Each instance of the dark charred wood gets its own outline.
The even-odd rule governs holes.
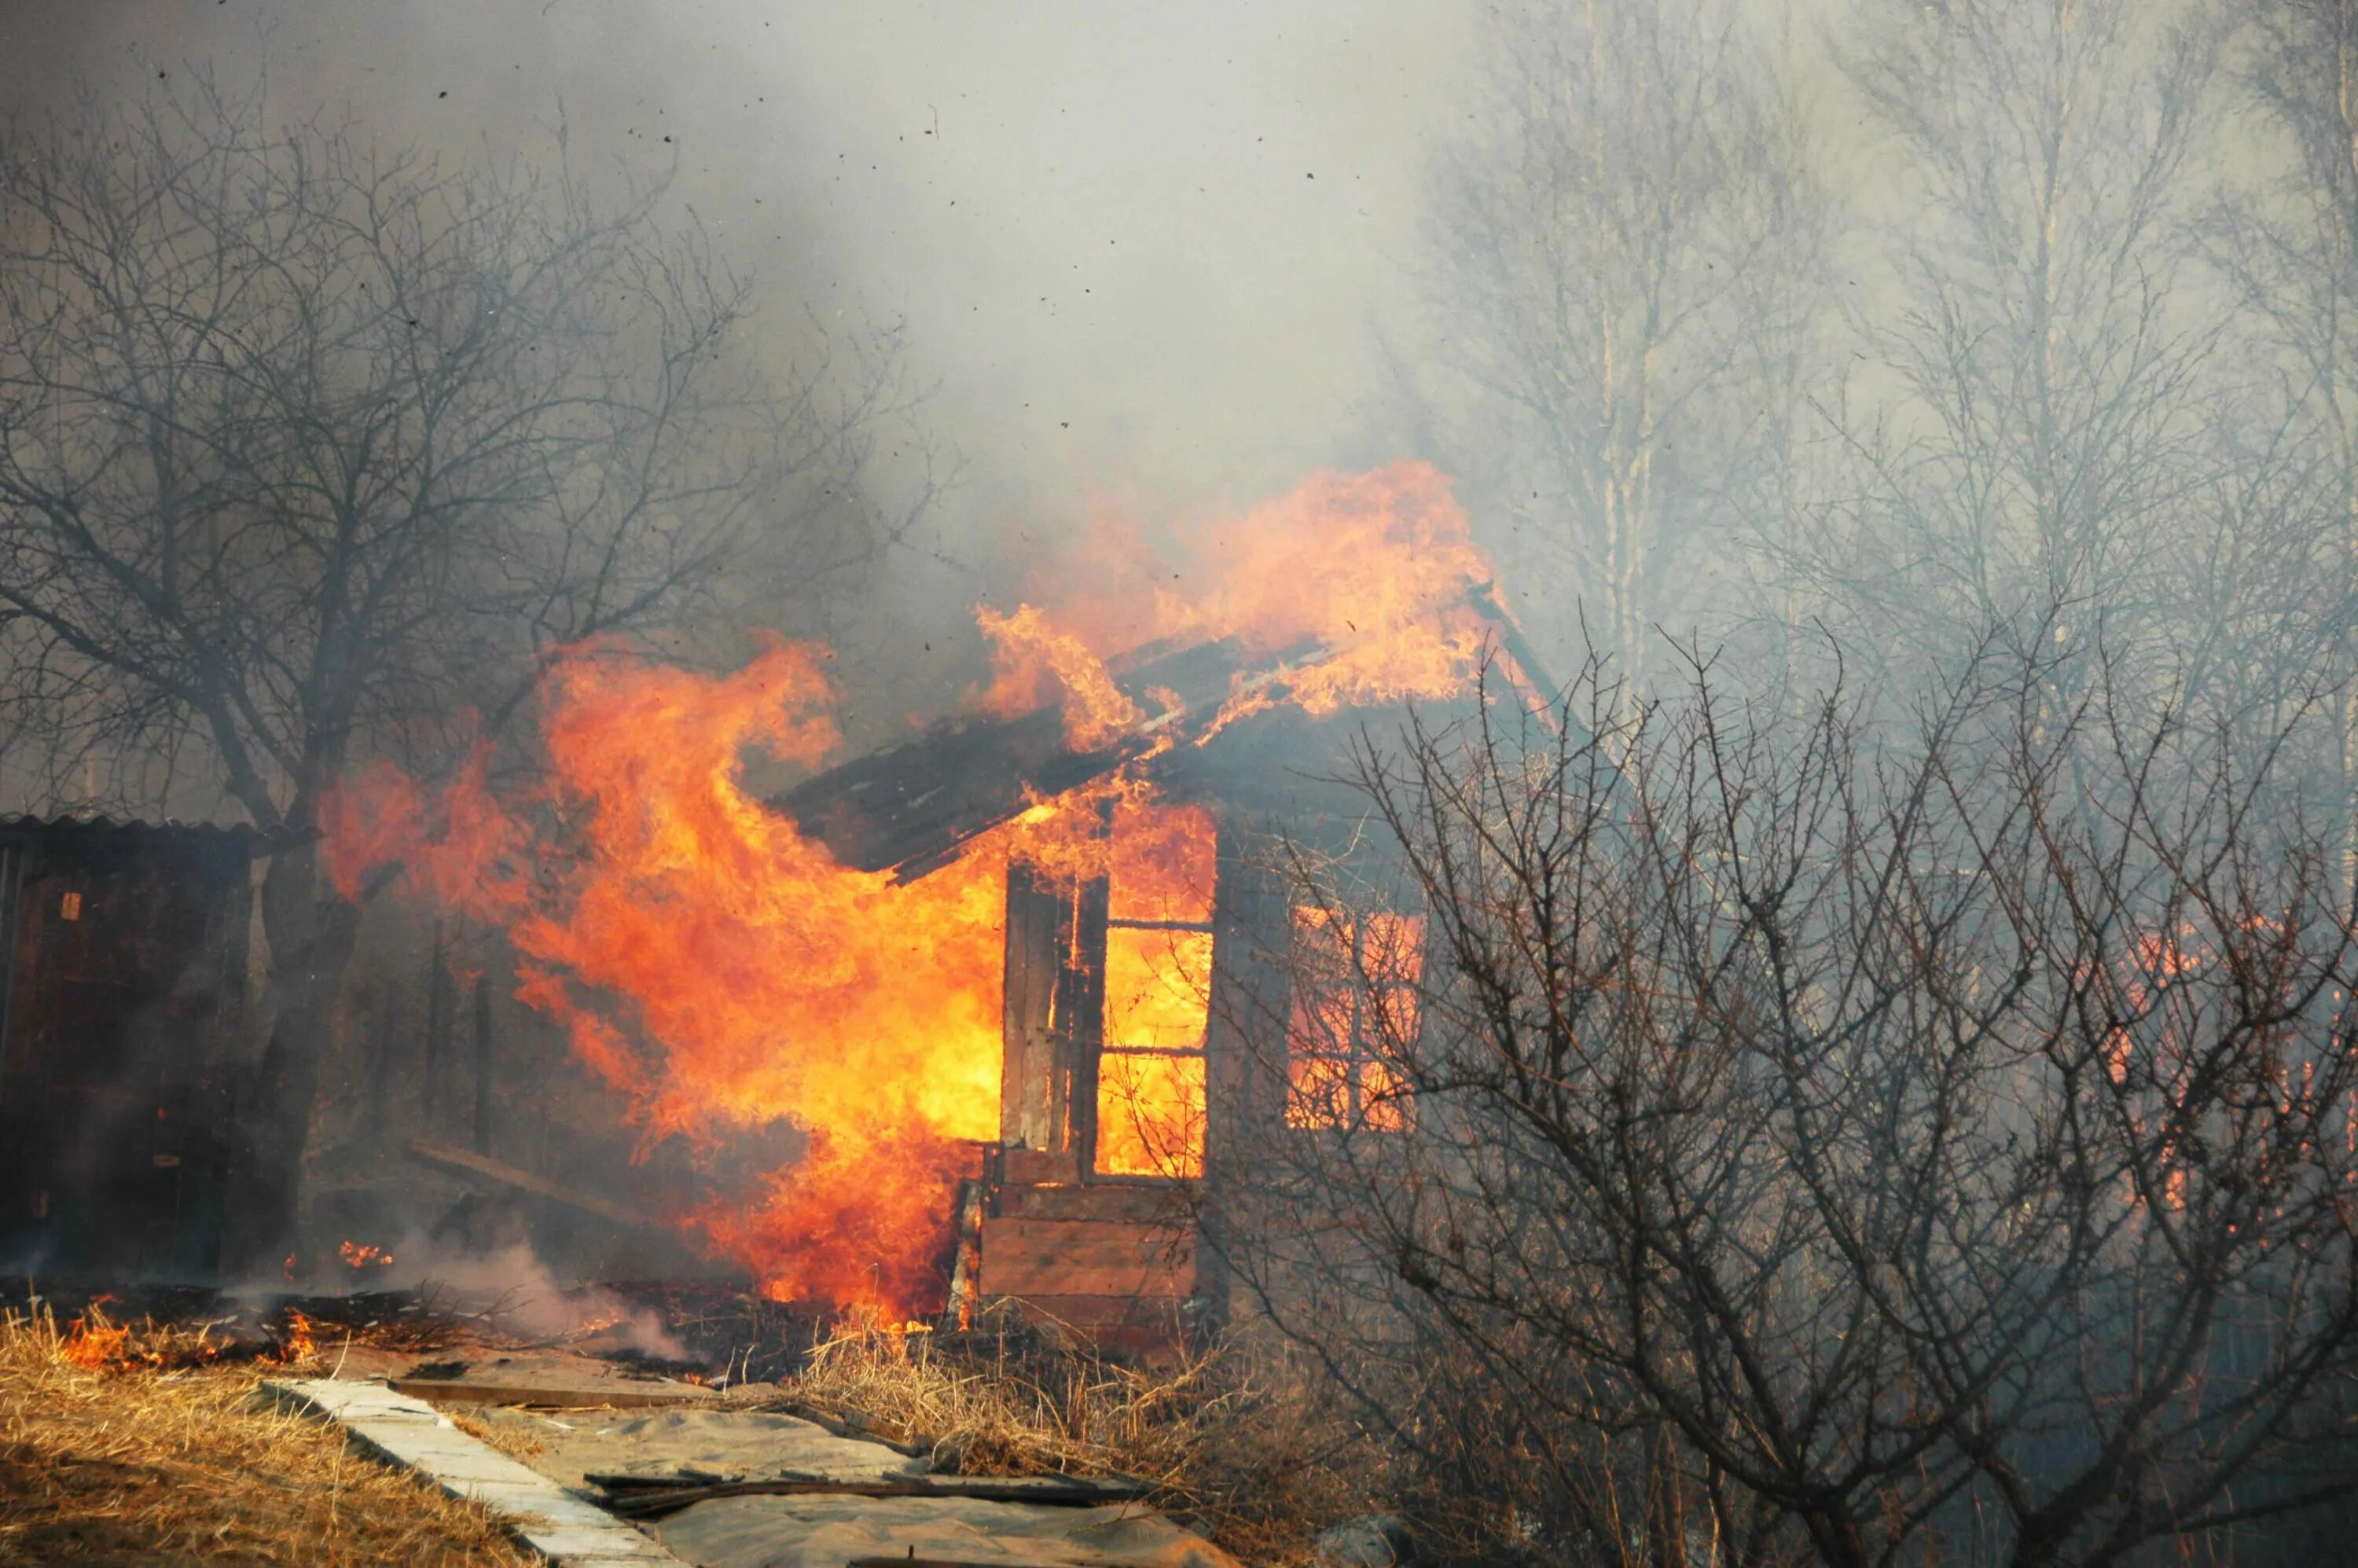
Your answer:
[[[980,1237],[985,1217],[985,1182],[978,1177],[960,1181],[954,1206],[951,1276],[945,1316],[948,1328],[962,1328],[971,1322],[978,1301],[980,1261]]]
[[[685,1476],[652,1478],[641,1476],[592,1475],[585,1479],[609,1492],[608,1510],[629,1519],[659,1518],[698,1503],[727,1497],[828,1495],[870,1498],[954,1498],[1065,1507],[1098,1507],[1139,1500],[1154,1490],[1150,1483],[1055,1476],[942,1476],[851,1478],[794,1475],[734,1481],[699,1481]]]
[[[1103,1033],[1106,983],[1107,919],[1109,898],[1109,877],[1100,874],[1079,884],[1074,903],[1073,939],[1065,951],[1056,983],[1055,1044],[1065,1112],[1061,1144],[1075,1154],[1084,1180],[1095,1170],[1099,1062]],[[1109,802],[1099,810],[1099,832],[1109,832],[1111,807]]]
[[[888,1431],[855,1412],[839,1412],[800,1401],[789,1401],[779,1407],[785,1413],[816,1425],[838,1437],[875,1443],[908,1457],[929,1458],[935,1445],[930,1439],[920,1440],[916,1435]]]
[[[769,801],[848,866],[868,871],[893,870],[906,881],[947,862],[971,838],[1017,816],[1036,799],[1065,793],[1148,752],[1175,726],[1183,732],[1218,710],[1241,674],[1259,665],[1282,664],[1290,654],[1255,659],[1236,640],[1227,639],[1167,652],[1149,650],[1112,666],[1117,685],[1152,717],[1107,747],[1081,753],[1067,750],[1062,705],[1011,718],[970,718],[944,722],[916,740],[846,762]],[[1166,714],[1168,697],[1176,697],[1177,712]]]
[[[1053,1009],[1062,953],[1068,946],[1072,901],[1054,882],[1024,863],[1009,865],[1006,900],[1001,1115],[1001,1138],[1008,1145],[1030,1151],[1056,1149],[1066,1119],[1062,1081],[1057,1077]]]
[[[1563,688],[1548,675],[1536,650],[1520,626],[1495,596],[1493,583],[1485,582],[1475,585],[1468,592],[1467,600],[1497,631],[1502,647],[1518,666],[1524,682],[1541,700],[1552,704]]]
[[[492,1158],[422,1140],[412,1140],[405,1150],[412,1159],[437,1170],[477,1183],[487,1183],[587,1213],[623,1227],[669,1233],[661,1222],[621,1206],[535,1175]]]

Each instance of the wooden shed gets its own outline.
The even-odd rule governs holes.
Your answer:
[[[1304,925],[1267,851],[1280,838],[1339,845],[1363,838],[1367,801],[1337,780],[1370,714],[1346,712],[1318,721],[1282,706],[1238,720],[1217,717],[1236,692],[1283,680],[1285,655],[1253,656],[1226,642],[1132,656],[1111,672],[1159,718],[1089,753],[1068,750],[1056,708],[1011,719],[967,719],[825,773],[773,802],[849,864],[915,878],[945,863],[979,834],[1056,806],[1058,853],[1011,856],[1007,878],[1001,1135],[971,1202],[960,1278],[980,1302],[1013,1301],[1116,1345],[1152,1346],[1218,1324],[1229,1310],[1218,1240],[1224,1162],[1243,1139],[1287,1124],[1374,1113],[1349,1014],[1291,994]]]
[[[265,843],[253,829],[92,818],[0,816],[0,1270],[124,1279],[205,1279],[217,1264],[231,1089],[230,1065],[243,1008],[253,862]]]

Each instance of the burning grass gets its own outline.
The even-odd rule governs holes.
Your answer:
[[[845,1417],[880,1435],[929,1450],[938,1469],[978,1475],[1061,1474],[1133,1476],[1155,1483],[1157,1505],[1188,1519],[1243,1561],[1279,1565],[1308,1562],[1313,1537],[1330,1524],[1376,1509],[1384,1470],[1373,1444],[1314,1397],[1315,1383],[1280,1353],[1238,1341],[1141,1365],[1098,1355],[1076,1337],[994,1314],[983,1332],[947,1336],[904,1332],[872,1315],[847,1320],[811,1351],[804,1372],[784,1385],[783,1398],[794,1405]]]
[[[168,1563],[526,1564],[538,1560],[512,1542],[483,1511],[349,1451],[333,1428],[261,1405],[254,1386],[265,1375],[320,1369],[297,1322],[274,1357],[231,1360],[205,1328],[116,1325],[96,1305],[61,1328],[47,1307],[0,1313],[0,1563],[93,1560]]]

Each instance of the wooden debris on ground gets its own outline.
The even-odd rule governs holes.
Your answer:
[[[607,1360],[570,1353],[528,1353],[420,1365],[390,1380],[395,1391],[438,1404],[515,1405],[548,1409],[634,1409],[671,1405],[718,1404],[720,1393],[710,1386],[640,1374]]]
[[[662,1517],[699,1502],[725,1497],[837,1495],[872,1498],[960,1498],[1053,1506],[1096,1507],[1143,1499],[1155,1489],[1149,1482],[1061,1476],[1000,1477],[952,1476],[861,1479],[794,1474],[733,1478],[676,1473],[672,1475],[599,1474],[586,1478],[608,1493],[606,1506],[620,1517],[635,1519]]]

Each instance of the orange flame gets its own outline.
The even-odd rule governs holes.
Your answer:
[[[328,865],[340,889],[356,892],[388,852],[400,853],[408,883],[475,917],[504,925],[519,962],[519,995],[566,1026],[579,1059],[630,1096],[650,1141],[675,1132],[703,1139],[785,1118],[812,1133],[813,1158],[773,1178],[752,1214],[712,1210],[698,1217],[720,1246],[759,1266],[772,1295],[906,1303],[926,1298],[926,1257],[908,1238],[938,1221],[972,1156],[957,1142],[997,1133],[1003,860],[988,847],[912,885],[845,869],[741,787],[744,750],[812,761],[834,742],[827,691],[815,651],[774,641],[743,669],[720,678],[654,665],[606,646],[577,650],[557,661],[543,687],[543,736],[551,767],[546,786],[512,807],[486,791],[480,765],[461,775],[435,813],[419,810],[416,788],[388,770],[359,775],[329,811]],[[564,855],[527,825],[530,811],[579,835],[579,852]]]
[[[88,1370],[102,1371],[129,1365],[129,1345],[133,1332],[129,1326],[113,1324],[102,1308],[112,1297],[103,1295],[92,1301],[83,1314],[72,1319],[59,1353],[67,1362]]]
[[[277,1354],[279,1361],[291,1365],[315,1358],[319,1353],[314,1322],[301,1312],[289,1309],[287,1314],[287,1328]]]
[[[1065,743],[1074,752],[1088,752],[1105,746],[1144,719],[1143,711],[1117,687],[1102,662],[1073,633],[1054,629],[1038,608],[1025,603],[1011,617],[978,606],[978,624],[1000,650],[1000,677],[985,704],[990,711],[1006,714],[1028,711],[1046,703],[1046,680],[1051,677],[1065,694]]]

